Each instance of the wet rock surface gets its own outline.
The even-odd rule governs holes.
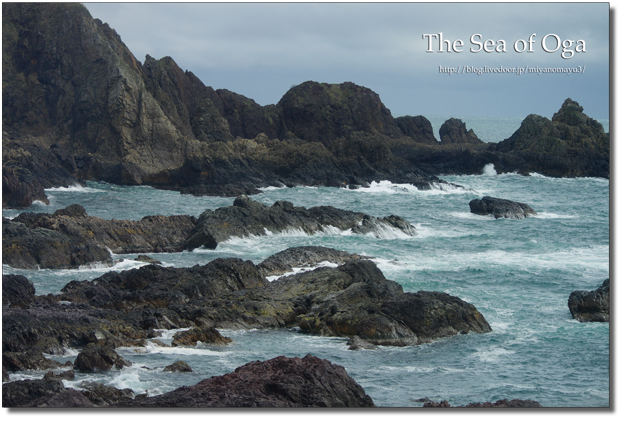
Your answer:
[[[606,279],[598,289],[591,291],[575,291],[570,294],[568,301],[568,306],[572,316],[581,322],[610,322],[610,280]]]
[[[327,262],[339,265],[347,262],[351,260],[368,259],[369,257],[356,254],[351,254],[347,252],[319,246],[300,246],[286,249],[269,257],[261,262],[258,266],[265,276],[272,276],[281,275],[291,271],[295,268],[302,268],[316,265],[323,262]]]
[[[490,402],[478,403],[472,403],[462,406],[458,406],[454,408],[542,408],[539,402],[531,400],[523,400],[517,399],[511,400],[504,399],[496,401],[495,403]],[[452,406],[446,401],[439,402],[428,402],[424,403],[423,407],[440,408],[449,408]]]
[[[365,234],[372,233],[378,236],[385,230],[395,229],[406,235],[415,235],[416,231],[414,227],[402,218],[395,216],[377,218],[362,213],[343,210],[328,206],[320,206],[307,209],[303,207],[296,207],[289,201],[277,201],[271,207],[257,202],[246,196],[240,196],[235,199],[233,206],[216,209],[215,211],[207,210],[201,214],[195,227],[187,239],[186,247],[189,251],[199,247],[215,249],[218,244],[232,237],[258,236],[289,231],[300,231],[309,234],[336,229],[342,231],[350,230],[356,234]]]
[[[262,362],[258,361],[247,364],[238,368],[232,373],[203,380],[194,386],[184,387],[168,393],[131,402],[129,406],[136,407],[297,407],[374,407],[373,401],[364,391],[346,372],[344,368],[308,354],[305,358],[293,358],[279,357]]]
[[[504,199],[503,199],[486,196],[481,199],[473,199],[469,204],[471,213],[482,215],[491,215],[497,219],[501,218],[518,219],[523,219],[537,214],[529,205]]]
[[[75,368],[82,372],[93,372],[110,370],[111,368],[122,369],[120,368],[131,366],[132,364],[117,353],[112,347],[96,345],[91,343],[86,346],[78,355],[74,364]]]

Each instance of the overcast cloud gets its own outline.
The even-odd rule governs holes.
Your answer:
[[[577,100],[589,115],[596,118],[609,118],[609,7],[607,3],[440,4],[389,4],[305,3],[301,4],[151,3],[85,3],[93,17],[101,19],[115,29],[138,60],[143,61],[147,54],[157,58],[171,56],[180,67],[197,75],[205,84],[216,89],[225,88],[253,99],[261,105],[276,103],[291,86],[309,80],[332,83],[350,81],[374,90],[394,115],[515,116],[523,117],[531,113],[551,117],[567,97]],[[512,74],[448,74],[439,72],[439,66],[500,67],[586,67],[584,74],[526,74],[519,76]],[[542,51],[541,40],[547,34],[555,34],[562,39],[585,40],[587,52],[578,54],[567,60],[561,58],[561,48],[553,54]],[[442,32],[445,39],[463,41],[463,53],[426,53],[427,43],[421,34]],[[482,40],[506,41],[507,53],[472,53],[470,39],[473,34],[482,34]],[[527,40],[535,32],[534,53],[516,53],[512,48],[517,39]]]

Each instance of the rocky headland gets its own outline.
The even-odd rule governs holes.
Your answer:
[[[610,322],[610,280],[606,279],[600,287],[592,291],[575,291],[570,294],[568,301],[568,306],[573,318],[581,322]]]
[[[516,171],[523,174],[534,172],[550,176],[576,176],[609,177],[609,136],[599,123],[585,115],[578,103],[568,98],[551,120],[531,114],[510,138],[498,143],[484,143],[458,119],[450,119],[440,127],[440,142],[434,137],[430,121],[421,115],[394,118],[375,92],[351,82],[332,84],[309,81],[290,88],[277,104],[262,106],[246,97],[224,89],[213,90],[189,71],[184,71],[170,58],[137,60],[110,26],[91,16],[83,6],[76,4],[4,3],[3,14],[3,208],[25,208],[35,200],[46,202],[45,188],[79,184],[89,179],[128,185],[149,185],[190,194],[238,196],[257,193],[261,187],[307,185],[354,188],[379,180],[413,184],[422,189],[446,183],[436,177],[445,174],[479,174],[491,162],[499,173]]]

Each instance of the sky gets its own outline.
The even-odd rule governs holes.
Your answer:
[[[581,104],[588,115],[595,118],[609,118],[609,3],[259,3],[85,3],[92,16],[106,22],[116,30],[137,59],[143,63],[147,54],[157,59],[170,55],[183,70],[190,70],[207,86],[226,89],[251,98],[261,105],[274,104],[293,86],[309,80],[330,83],[352,82],[375,91],[394,117],[405,115],[489,116],[524,117],[532,113],[551,118],[568,96]],[[581,69],[581,73],[525,73],[535,67]],[[562,45],[555,51],[557,40],[571,42],[572,58],[562,58]],[[518,69],[511,72],[478,74],[471,69],[496,69]],[[439,52],[438,33],[450,43],[450,50],[443,42],[443,52]],[[494,43],[487,53],[482,47],[488,39]],[[446,68],[459,69],[450,73]],[[429,39],[433,41],[429,52]]]

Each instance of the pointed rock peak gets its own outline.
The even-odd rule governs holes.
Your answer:
[[[562,123],[573,126],[584,124],[588,122],[588,116],[583,113],[583,107],[579,105],[575,100],[574,102],[571,98],[567,98],[558,112],[553,115],[552,121]]]

